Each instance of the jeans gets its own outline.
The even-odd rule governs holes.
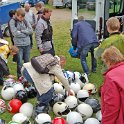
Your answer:
[[[45,94],[39,95],[38,91],[37,91],[37,100],[39,101],[39,103],[42,106],[43,105],[43,106],[47,106],[52,99],[55,91],[54,90],[53,86],[47,93],[44,93]],[[22,73],[25,79],[32,84],[34,84],[33,81],[27,70],[24,68],[24,69]],[[37,89],[36,90],[37,90]]]
[[[26,46],[18,46],[19,51],[17,55],[17,77],[19,78],[21,75],[21,70],[23,62],[22,62],[24,59],[24,63],[29,62],[30,54],[30,49],[31,49],[30,45]]]
[[[37,98],[38,100],[40,105],[47,106],[49,104],[53,97],[53,95],[55,92],[53,86],[48,92],[41,95],[40,96],[38,92]]]
[[[55,56],[55,52],[54,47],[52,42],[52,48],[48,51],[44,51],[40,54],[44,54],[48,53],[54,56]]]
[[[27,69],[24,68],[23,72],[22,73],[22,74],[27,81],[32,84],[34,84],[32,79],[27,70]]]
[[[96,72],[97,62],[94,56],[94,48],[98,47],[98,43],[92,43],[88,45],[83,48],[80,53],[80,59],[82,67],[84,71],[84,73],[88,74],[88,76],[90,72],[87,64],[86,58],[88,54],[88,52],[91,52],[91,64],[93,73],[95,70]]]

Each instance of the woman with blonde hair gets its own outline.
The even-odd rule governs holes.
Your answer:
[[[102,123],[100,124],[124,124],[124,57],[123,55],[116,47],[112,46],[108,48],[103,52],[103,53],[101,57],[103,61],[104,62],[108,69],[104,74],[104,82],[101,88],[101,101],[102,119]]]

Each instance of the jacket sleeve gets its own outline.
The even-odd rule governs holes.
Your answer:
[[[28,20],[27,22],[26,20],[27,26],[28,27],[24,30],[21,30],[21,32],[27,35],[29,35],[33,33],[33,30],[31,25]]]
[[[121,100],[120,99],[119,88],[116,83],[109,78],[106,78],[106,82],[104,83],[108,84],[104,90],[104,92],[102,94],[102,123],[100,124],[115,124],[116,121],[118,117],[119,113]]]
[[[15,25],[15,20],[13,19],[11,19],[9,25],[10,23],[10,29],[12,33],[13,36],[15,37],[22,38],[27,36],[27,35],[23,33],[19,30],[17,28]]]
[[[72,45],[74,48],[75,50],[77,46],[78,36],[78,26],[75,24],[73,28],[71,33],[72,39]]]
[[[37,46],[38,48],[42,48],[42,42],[41,37],[44,30],[44,28],[43,23],[39,22],[41,21],[39,20],[36,26],[35,31],[35,35]]]
[[[70,90],[69,83],[67,79],[65,78],[61,68],[61,66],[57,65],[54,66],[53,65],[49,72],[50,74],[54,74],[60,81],[64,86],[67,91]]]

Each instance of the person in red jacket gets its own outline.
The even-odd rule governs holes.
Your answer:
[[[116,47],[112,46],[108,48],[103,52],[102,57],[103,62],[105,63],[108,69],[104,74],[104,82],[101,88],[101,106],[102,116],[102,120],[101,124],[124,124],[124,57],[123,55]]]

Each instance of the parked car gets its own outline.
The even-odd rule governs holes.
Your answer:
[[[48,0],[22,0],[21,2],[21,6],[24,6],[25,3],[29,3],[31,6],[35,6],[36,4],[37,3],[41,1],[45,3],[45,4],[48,3]]]
[[[95,2],[96,4],[95,0],[87,0],[87,1],[86,5],[88,10],[95,10]]]
[[[0,23],[3,34],[7,36],[10,36],[8,26],[8,21],[10,20],[9,11],[13,9],[14,10],[15,10],[21,7],[19,2],[11,3],[7,2],[6,4],[6,2],[2,2],[0,5]]]
[[[65,6],[68,0],[53,0],[53,6],[57,8],[62,7],[67,7]]]
[[[78,10],[79,9],[81,9],[86,7],[87,0],[78,0],[77,3]],[[65,6],[69,8],[70,9],[72,9],[72,0],[67,0],[67,3],[66,1]]]

